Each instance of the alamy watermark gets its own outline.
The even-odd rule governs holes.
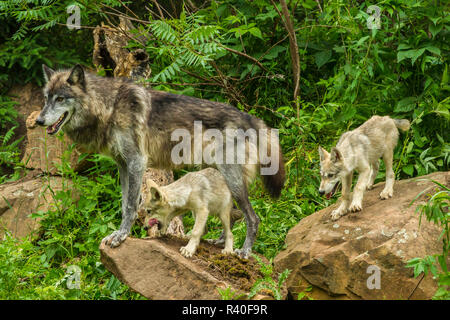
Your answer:
[[[68,289],[81,289],[81,272],[82,272],[80,267],[76,265],[71,265],[67,267],[66,273],[62,279],[58,281],[55,285],[57,287],[62,283],[65,281]]]
[[[379,267],[375,265],[369,265],[366,271],[367,274],[371,274],[368,278],[366,282],[367,288],[370,290],[377,289],[381,289],[381,271]]]
[[[67,11],[66,11],[69,15],[69,16],[66,21],[66,26],[67,24],[68,29],[72,30],[76,29],[77,30],[81,28],[81,19],[80,10],[79,6],[75,5],[71,5],[67,7]]]
[[[381,10],[379,6],[375,5],[371,5],[367,8],[366,12],[371,15],[367,18],[367,28],[371,30],[376,29],[380,29],[381,27],[381,20],[380,18],[381,14]]]
[[[183,164],[189,165],[210,164],[238,164],[261,165],[260,175],[273,175],[277,173],[279,169],[279,160],[280,155],[278,129],[257,129],[250,128],[245,131],[242,129],[235,129],[227,128],[223,130],[215,129],[209,129],[203,130],[202,121],[194,121],[194,129],[192,134],[189,130],[183,128],[175,129],[171,135],[171,141],[179,142],[171,149],[171,159],[173,163],[178,165]]]

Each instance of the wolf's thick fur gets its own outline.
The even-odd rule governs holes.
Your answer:
[[[404,131],[408,130],[410,126],[409,120],[404,120],[393,119],[387,116],[382,117],[378,116],[374,116],[359,127],[354,130],[344,133],[339,140],[336,146],[332,148],[330,153],[319,146],[321,173],[321,181],[319,191],[320,194],[326,194],[329,198],[336,188],[338,182],[342,181],[342,200],[340,206],[332,212],[332,219],[335,220],[346,214],[348,210],[354,212],[362,210],[362,202],[365,189],[371,189],[378,172],[379,166],[379,160],[382,156],[386,169],[386,183],[384,188],[380,195],[380,199],[387,199],[393,196],[393,187],[395,178],[392,166],[393,154],[394,149],[397,144],[399,135],[398,128]],[[354,170],[358,171],[359,175],[357,183],[355,186],[351,204],[350,203],[350,192]]]
[[[84,71],[82,67],[78,65],[69,70],[55,71],[45,66],[43,68],[47,83],[44,89],[46,103],[36,123],[47,127],[47,133],[56,134],[61,128],[73,140],[91,151],[109,155],[118,163],[122,189],[122,221],[120,229],[104,239],[105,243],[114,247],[120,245],[128,235],[135,220],[143,173],[146,167],[171,169],[177,167],[171,160],[171,151],[177,142],[171,141],[171,134],[176,129],[185,129],[194,137],[194,121],[201,121],[204,130],[214,128],[223,132],[227,129],[257,130],[270,129],[260,120],[226,104],[158,91],[146,89],[130,81],[118,78],[104,78]],[[215,167],[222,173],[233,196],[245,216],[247,224],[247,235],[240,254],[244,257],[248,257],[257,234],[259,220],[248,199],[247,187],[255,176],[258,168],[266,166],[257,158],[256,164],[207,164]],[[270,152],[279,154],[277,165],[279,169],[274,175],[262,177],[265,185],[272,195],[279,196],[285,180],[284,166],[278,139],[270,138],[268,133],[265,137]],[[251,141],[246,141],[246,155],[252,157],[258,154],[258,145]],[[193,147],[192,158],[198,152]]]
[[[151,180],[147,181],[147,185],[150,186],[149,193],[142,207],[147,210],[150,215],[150,219],[154,219],[158,220],[160,232],[164,235],[171,220],[175,217],[188,211],[192,211],[195,217],[195,223],[193,227],[191,237],[187,245],[180,248],[180,252],[186,257],[190,257],[195,253],[206,226],[208,215],[214,215],[219,217],[222,222],[224,234],[225,246],[221,253],[229,254],[233,252],[233,235],[231,231],[231,218],[230,214],[233,204],[232,196],[228,188],[225,180],[220,172],[212,168],[208,168],[195,172],[191,172],[174,182],[166,186],[159,187]]]

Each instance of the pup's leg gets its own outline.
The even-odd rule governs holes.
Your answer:
[[[246,185],[244,181],[242,166],[237,164],[218,164],[217,169],[222,173],[231,192],[238,205],[243,212],[246,220],[247,228],[246,238],[242,249],[237,249],[236,253],[246,260],[251,253],[252,247],[256,238],[258,228],[260,220],[253,209],[248,198],[248,194]]]
[[[386,178],[385,187],[381,193],[380,194],[380,198],[383,199],[387,199],[393,196],[393,187],[395,179],[395,175],[394,174],[392,160],[393,162],[393,151],[394,150],[390,149],[385,151],[383,155],[383,159],[386,169]]]
[[[201,236],[203,235],[209,213],[207,209],[203,208],[196,210],[194,227],[193,227],[190,240],[186,246],[179,248],[182,255],[188,258],[195,254],[197,248],[200,242]]]
[[[353,174],[353,170],[352,172],[347,175],[348,176],[343,177],[342,182],[341,202],[338,208],[332,211],[331,216],[332,220],[336,220],[347,213],[350,201],[350,193],[352,181]]]
[[[363,194],[367,187],[368,181],[369,183],[370,173],[370,166],[367,164],[365,167],[360,170],[358,180],[356,185],[354,189],[353,195],[352,202],[349,209],[352,212],[362,211],[362,206]]]
[[[137,216],[137,210],[139,203],[142,180],[146,165],[146,157],[138,156],[129,157],[128,162],[123,162],[119,163],[119,169],[122,191],[122,221],[119,229],[103,239],[101,242],[112,247],[117,247],[126,239]]]
[[[231,224],[230,217],[231,205],[225,208],[220,214],[220,218],[222,222],[224,238],[225,238],[225,245],[223,250],[222,251],[223,254],[229,254],[233,253],[233,233],[232,235],[230,224]]]
[[[236,221],[237,221],[243,217],[242,211],[233,206],[233,207],[230,212],[230,229],[231,231],[233,227]],[[208,242],[212,244],[217,246],[224,245],[225,243],[225,232],[223,229],[219,238],[220,239],[209,239]]]
[[[379,162],[377,159],[377,161],[371,164],[371,172],[368,185],[367,186],[367,190],[371,190],[373,187],[373,185],[379,170]]]

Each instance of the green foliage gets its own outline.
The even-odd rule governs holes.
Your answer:
[[[236,0],[217,0],[206,3],[197,10],[187,9],[180,1],[176,11],[160,3],[165,19],[160,19],[153,3],[138,1],[124,3],[116,0],[74,1],[27,0],[23,1],[0,1],[0,94],[16,83],[35,82],[42,85],[42,62],[54,67],[65,67],[79,62],[89,64],[92,50],[91,29],[71,30],[66,29],[67,7],[75,3],[80,7],[82,26],[93,27],[109,20],[116,24],[118,11],[131,18],[135,28],[129,48],[143,48],[148,54],[153,77],[147,81],[154,88],[232,104],[244,111],[257,116],[279,130],[286,168],[287,182],[279,200],[271,200],[265,192],[259,179],[250,187],[251,203],[261,219],[255,251],[271,259],[283,248],[287,231],[304,217],[333,203],[339,195],[328,201],[318,194],[318,144],[330,149],[342,133],[357,127],[373,115],[386,115],[411,120],[411,130],[402,134],[394,154],[394,166],[397,179],[420,176],[438,170],[447,171],[450,163],[449,49],[450,14],[443,1],[389,0],[377,3],[381,10],[380,30],[367,28],[369,1],[324,0],[319,8],[316,1],[287,1],[295,29],[300,60],[300,94],[294,102],[293,95],[294,86],[288,34],[271,0],[240,1]],[[47,212],[38,212],[33,216],[42,218],[42,233],[36,241],[17,242],[11,239],[0,243],[0,298],[137,298],[99,264],[98,245],[101,238],[116,228],[120,219],[120,192],[115,166],[99,155],[88,176],[77,176],[65,162],[59,170],[73,181],[73,186],[54,193],[54,206]],[[15,155],[15,138],[8,136],[15,119],[14,103],[0,95],[1,157],[12,168],[20,161]],[[83,290],[70,292],[65,287],[66,265],[77,264],[82,268]],[[242,246],[247,231],[243,221],[233,227],[236,248]],[[219,219],[213,218],[208,221],[207,238],[217,238],[222,229]],[[423,260],[420,268],[434,272],[434,257]],[[258,288],[269,287],[276,291],[277,284],[263,279]],[[187,230],[193,225],[193,218],[187,215],[184,220]],[[140,237],[144,232],[135,226],[133,234]],[[383,164],[376,181],[384,180]],[[77,192],[82,195],[76,204],[72,197]],[[232,292],[222,291],[223,297],[233,298]]]
[[[80,176],[73,172],[68,165],[64,163],[62,190],[56,191],[51,188],[49,175],[45,188],[52,196],[50,208],[45,211],[39,210],[30,216],[40,219],[41,228],[38,234],[20,241],[8,236],[0,244],[0,299],[141,299],[140,295],[132,292],[103,267],[100,261],[98,248],[102,238],[116,230],[120,223],[121,211],[121,193],[115,166],[112,161],[100,156],[96,156],[92,159],[94,165],[88,176]],[[67,268],[72,265],[78,266],[81,270],[80,289],[68,289],[67,284]]]
[[[218,288],[217,289],[221,298],[221,300],[237,300],[245,296],[245,294],[240,294],[232,289],[231,287],[228,287],[224,289]]]
[[[287,269],[278,275],[278,281],[273,280],[272,276],[273,272],[273,266],[271,261],[267,264],[263,262],[261,258],[253,254],[252,256],[257,260],[260,267],[260,271],[263,276],[263,278],[256,280],[252,287],[248,296],[249,299],[256,295],[259,292],[263,290],[267,290],[272,293],[276,300],[282,300],[282,292],[281,292],[283,285],[287,278],[290,272],[291,271]]]
[[[421,274],[427,275],[429,272],[438,279],[438,289],[433,298],[434,299],[450,300],[450,271],[447,264],[450,247],[450,213],[449,209],[450,201],[450,188],[449,188],[434,180],[430,180],[440,189],[433,194],[429,196],[427,203],[417,205],[416,212],[420,212],[419,227],[423,217],[442,228],[442,232],[440,238],[442,241],[442,253],[427,256],[423,258],[415,258],[408,261],[407,267],[414,268],[414,276],[417,277]],[[412,202],[412,205],[425,191],[424,189]]]

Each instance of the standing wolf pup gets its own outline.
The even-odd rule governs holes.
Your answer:
[[[231,231],[231,219],[230,214],[233,204],[232,196],[221,173],[215,169],[208,168],[197,172],[191,172],[174,182],[166,186],[159,187],[151,180],[147,180],[147,185],[150,186],[149,194],[146,198],[142,206],[150,215],[150,220],[155,219],[161,233],[165,234],[170,221],[175,217],[185,213],[190,210],[195,215],[195,222],[192,231],[191,237],[187,245],[180,248],[180,252],[186,257],[190,257],[195,253],[205,229],[207,219],[209,214],[218,216],[222,222],[225,246],[221,253],[229,254],[233,252],[233,235]]]
[[[379,160],[382,156],[386,169],[386,181],[384,189],[380,194],[380,199],[387,199],[393,196],[393,187],[395,178],[392,166],[394,148],[397,144],[399,134],[398,129],[405,131],[409,130],[410,124],[408,120],[404,120],[393,119],[387,116],[382,117],[378,116],[374,116],[359,127],[354,130],[344,133],[340,138],[336,146],[332,148],[330,154],[320,146],[319,149],[321,170],[320,168],[321,181],[319,191],[321,195],[325,194],[328,199],[332,196],[337,188],[338,182],[341,181],[342,185],[342,200],[340,206],[332,212],[331,216],[334,221],[346,214],[348,210],[354,212],[362,210],[362,202],[365,189],[371,189],[378,172],[379,166]],[[350,192],[354,170],[358,171],[359,175],[358,180],[355,186],[351,204],[350,203]]]
[[[171,169],[186,166],[186,162],[177,164],[172,161],[171,152],[178,142],[172,140],[172,134],[177,128],[189,133],[195,147],[194,135],[195,123],[200,121],[203,129],[216,129],[225,135],[227,129],[236,130],[270,132],[257,139],[264,141],[271,155],[277,155],[276,160],[261,161],[259,142],[252,139],[245,139],[245,155],[259,156],[254,164],[227,163],[216,161],[205,165],[216,167],[224,177],[229,190],[244,214],[247,226],[247,232],[243,247],[237,253],[247,259],[256,237],[258,226],[260,221],[249,202],[247,188],[255,176],[258,168],[262,169],[275,164],[278,169],[274,174],[261,176],[266,189],[275,197],[279,196],[285,180],[284,166],[278,139],[273,137],[271,129],[267,127],[263,121],[226,104],[153,90],[149,90],[126,79],[100,77],[86,71],[79,64],[69,70],[55,71],[44,65],[43,70],[47,82],[44,89],[45,105],[36,121],[38,125],[47,126],[47,133],[55,134],[62,129],[74,141],[89,150],[111,156],[118,163],[122,190],[122,222],[120,228],[102,240],[107,245],[114,247],[119,246],[127,237],[136,218],[143,173],[147,166],[162,169]],[[202,154],[194,147],[190,155],[190,164],[194,164],[193,158],[206,162]],[[224,145],[226,141],[219,139],[214,142]]]

